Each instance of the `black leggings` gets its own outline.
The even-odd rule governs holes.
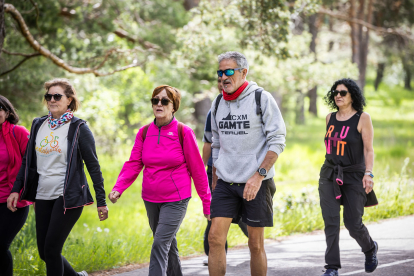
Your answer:
[[[57,199],[51,200],[40,200],[36,199],[36,207],[35,211],[36,217],[36,228],[38,249],[40,257],[46,264],[47,276],[78,276],[77,272],[73,269],[69,263],[61,254],[63,246],[70,232],[82,213],[83,207],[69,209],[68,208],[64,214],[63,202],[63,198],[62,196]]]
[[[356,240],[363,252],[367,254],[372,252],[375,245],[367,229],[363,223],[362,219],[364,212],[364,207],[367,197],[361,180],[357,183],[344,183],[340,188],[342,194],[341,201],[343,205],[343,212],[344,226],[348,229],[350,236]],[[340,228],[340,202],[335,199],[334,187],[332,183],[333,179],[320,178],[319,183],[320,204],[325,227],[325,232],[327,248],[325,254],[326,269],[341,269],[339,242]]]
[[[21,229],[26,221],[28,214],[29,210],[29,206],[19,208],[14,212],[10,211],[7,207],[7,203],[0,203],[0,276],[13,276],[13,259],[9,248],[13,240],[18,233]]]

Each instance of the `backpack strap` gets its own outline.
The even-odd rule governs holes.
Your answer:
[[[262,111],[261,108],[261,97],[263,90],[262,88],[259,88],[255,90],[255,94],[256,110],[256,114],[258,115],[260,114],[262,124],[264,124],[262,117],[263,117]]]
[[[216,117],[217,110],[219,106],[221,100],[223,96],[221,93],[216,97],[215,108],[214,113],[214,117]]]
[[[148,129],[150,124],[146,124],[148,125],[145,125],[143,129],[142,136],[143,141],[145,141]]]
[[[184,124],[180,122],[179,121],[177,127],[178,129],[179,142],[180,142],[182,148],[183,148],[184,134]]]

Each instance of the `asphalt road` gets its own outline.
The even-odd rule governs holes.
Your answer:
[[[268,275],[289,276],[297,275],[304,276],[318,276],[323,274],[325,243],[325,238],[322,230],[311,234],[292,236],[279,242],[273,241],[266,241],[266,250],[268,261]],[[378,257],[379,265],[376,271],[369,275],[382,276],[414,276],[414,216],[386,220],[376,223],[367,225],[372,237],[379,245]],[[341,229],[340,242],[342,267],[338,275],[367,275],[364,270],[364,256],[356,242],[349,235],[347,229]],[[227,275],[236,275],[241,276],[250,275],[249,253],[247,248],[235,250],[230,250],[227,256]],[[183,272],[184,276],[201,275],[208,275],[208,268],[201,263],[205,257],[196,257],[182,261]],[[148,267],[133,271],[120,274],[117,276],[148,276]]]

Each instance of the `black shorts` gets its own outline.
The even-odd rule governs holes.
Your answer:
[[[233,218],[233,223],[237,223],[240,219],[249,226],[254,227],[273,227],[273,196],[276,190],[275,184],[273,179],[264,180],[254,200],[248,201],[243,198],[243,192],[246,184],[229,183],[219,179],[212,195],[211,210],[211,218],[218,217],[222,217]]]

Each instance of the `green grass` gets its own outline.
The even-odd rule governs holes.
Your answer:
[[[367,112],[372,116],[375,132],[374,148],[375,152],[375,189],[380,204],[375,207],[367,208],[364,217],[365,222],[406,215],[414,214],[414,191],[413,172],[414,150],[412,146],[414,142],[414,94],[397,87],[391,88],[382,85],[379,92],[373,92],[372,84],[368,83],[366,93],[368,105]],[[96,205],[85,207],[81,217],[73,229],[64,247],[63,254],[78,271],[83,270],[92,271],[117,267],[131,263],[148,262],[152,243],[152,237],[141,196],[141,177],[126,191],[118,203],[114,205],[109,202],[109,219],[103,222],[98,221]],[[266,238],[272,238],[324,228],[320,211],[317,187],[320,166],[323,162],[325,149],[323,139],[325,132],[325,123],[324,118],[328,111],[320,102],[320,118],[307,117],[307,124],[303,126],[288,126],[287,146],[277,163],[275,180],[277,187],[274,203],[274,217],[275,227],[265,229]],[[22,231],[18,235],[10,248],[14,257],[15,275],[45,275],[45,266],[37,254],[34,215],[32,210]],[[206,221],[202,214],[202,203],[193,190],[193,197],[189,204],[187,214],[177,235],[181,256],[203,253],[203,237]],[[123,163],[128,157],[128,151],[123,151],[114,157],[100,156],[107,193],[113,187]],[[228,242],[231,247],[248,241],[236,225],[231,225]]]

